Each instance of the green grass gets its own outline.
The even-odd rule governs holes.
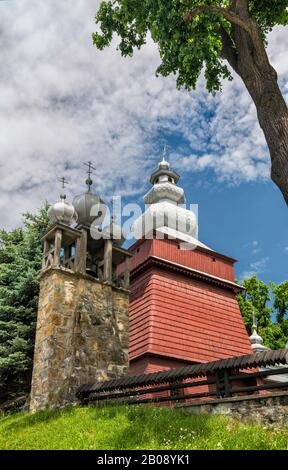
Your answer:
[[[80,407],[57,411],[47,411],[34,414],[20,413],[0,418],[0,449],[74,449],[100,449],[104,450],[151,449],[261,449],[287,449],[288,437],[288,429],[279,430],[267,429],[260,425],[250,425],[237,422],[222,416],[211,416],[193,415],[180,410],[154,407],[132,406],[122,406],[120,407]]]

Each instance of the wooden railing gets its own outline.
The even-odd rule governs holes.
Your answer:
[[[195,401],[220,400],[235,397],[251,395],[256,397],[271,392],[288,391],[288,381],[287,350],[270,351],[266,356],[248,355],[201,365],[196,365],[147,375],[126,377],[92,385],[85,385],[79,389],[78,397],[83,404],[93,403],[98,404],[137,404],[162,403],[166,404],[187,403]],[[231,368],[231,362],[239,364],[239,368]],[[267,362],[261,358],[267,357]],[[243,367],[244,363],[249,367]],[[266,369],[262,367],[267,364]],[[281,361],[276,362],[280,357]]]

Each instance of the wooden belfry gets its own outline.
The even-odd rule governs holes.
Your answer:
[[[31,393],[30,410],[34,412],[41,409],[62,407],[77,401],[76,394],[79,387],[85,383],[106,380],[123,376],[128,373],[128,331],[129,287],[129,260],[132,255],[122,247],[124,240],[121,227],[112,219],[109,225],[102,227],[107,207],[98,196],[91,192],[91,173],[92,165],[89,161],[88,168],[87,191],[75,197],[72,204],[67,202],[65,194],[61,194],[60,201],[52,206],[47,213],[52,224],[43,237],[44,247],[42,269],[40,276],[40,288]],[[66,182],[62,177],[61,181],[64,189]]]
[[[88,177],[86,181],[87,187],[87,192],[74,198],[73,205],[67,203],[65,194],[60,195],[61,201],[50,208],[50,219],[54,222],[42,239],[44,247],[43,254],[42,270],[62,267],[78,273],[88,274],[102,281],[114,284],[125,289],[129,289],[129,259],[132,255],[129,251],[122,248],[123,239],[121,227],[117,226],[113,218],[110,226],[106,227],[103,232],[97,231],[99,236],[95,237],[95,226],[91,226],[96,219],[99,223],[103,221],[106,209],[102,200],[91,192],[92,181],[91,177],[92,163],[88,161]],[[60,179],[63,191],[67,182],[64,177]],[[123,263],[123,268],[120,275],[116,267]],[[96,208],[95,215],[91,216],[92,207]],[[75,228],[71,227],[74,223]]]
[[[71,270],[76,273],[87,274],[102,281],[114,284],[118,287],[129,289],[129,260],[132,255],[129,251],[118,246],[114,243],[112,239],[106,239],[94,240],[91,235],[89,227],[81,225],[74,228],[68,226],[62,223],[58,222],[51,226],[42,239],[44,246],[42,268],[43,271],[50,268],[58,268],[62,267]],[[120,274],[117,271],[117,266],[123,264],[123,269]]]

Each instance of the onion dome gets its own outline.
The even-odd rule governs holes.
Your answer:
[[[166,148],[162,160],[159,164],[157,169],[151,175],[150,181],[153,186],[144,197],[144,202],[149,206],[144,214],[137,219],[133,224],[133,228],[134,236],[138,239],[146,235],[150,234],[152,230],[158,230],[171,237],[182,240],[186,242],[195,242],[197,237],[198,228],[197,219],[193,211],[180,206],[185,203],[185,196],[183,188],[177,186],[180,176],[172,169],[166,159]]]
[[[67,225],[71,225],[77,223],[77,213],[73,205],[67,202],[66,201],[66,196],[63,192],[60,196],[60,200],[50,207],[48,211],[48,216],[51,223],[61,223]],[[65,179],[66,178],[61,178],[63,190],[67,182]]]
[[[83,225],[90,226],[95,219],[99,225],[103,222],[106,212],[106,208],[105,204],[100,197],[96,195],[89,191],[89,192],[84,193],[77,196],[73,199],[73,205],[78,215],[78,224]]]
[[[257,330],[257,326],[256,321],[255,314],[253,314],[253,318],[252,333],[250,337],[249,338],[253,352],[256,353],[264,351],[266,351],[270,348],[265,347],[263,343],[263,338],[258,334]]]
[[[144,202],[147,204],[153,204],[161,201],[166,200],[175,204],[184,204],[185,202],[184,190],[177,186],[180,176],[174,171],[170,168],[170,164],[167,162],[165,158],[167,150],[166,145],[164,149],[163,159],[159,164],[157,169],[153,172],[150,178],[150,182],[153,186],[149,191],[144,197]]]
[[[73,206],[74,206],[78,216],[78,225],[82,225],[89,226],[95,221],[96,224],[99,225],[103,222],[106,214],[106,206],[103,200],[96,194],[92,193],[91,188],[93,182],[91,178],[91,169],[94,169],[90,161],[86,164],[89,168],[88,173],[88,178],[86,179],[87,191],[73,198]]]

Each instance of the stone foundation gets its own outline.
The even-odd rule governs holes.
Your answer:
[[[128,373],[128,321],[129,291],[117,288],[109,284],[100,282],[87,275],[80,274],[61,268],[52,268],[41,274],[39,304],[36,335],[31,395],[30,410],[34,411],[47,408],[54,408],[77,402],[75,394],[79,386],[88,383],[119,377]]]
[[[205,402],[181,405],[178,406],[188,412],[199,414],[213,415],[214,414],[227,415],[244,422],[253,423],[261,423],[267,425],[272,425],[278,427],[288,425],[288,391],[275,393],[256,396],[257,395],[224,399],[220,401],[213,400]]]

